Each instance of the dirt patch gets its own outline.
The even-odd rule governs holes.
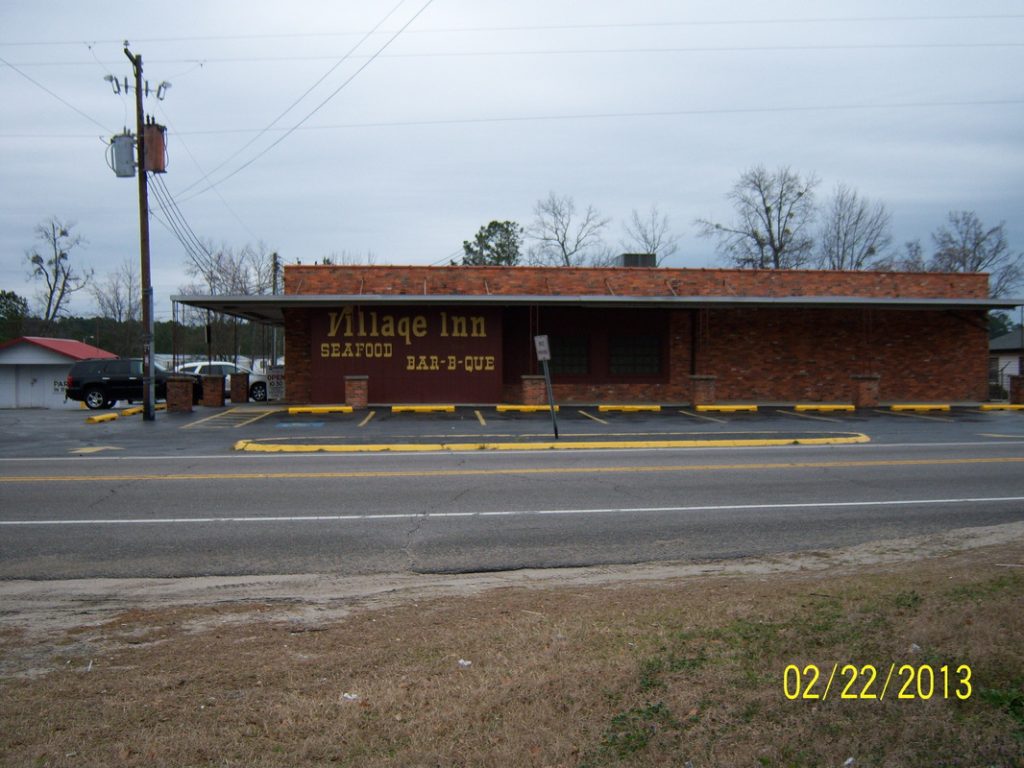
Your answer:
[[[322,574],[162,579],[93,579],[42,581],[0,581],[0,630],[13,627],[34,634],[102,623],[127,610],[197,609],[189,625],[198,628],[253,619],[319,623],[336,620],[356,609],[374,609],[445,596],[470,596],[501,588],[583,587],[658,581],[705,576],[751,576],[887,565],[945,555],[1024,539],[1024,522],[1005,525],[959,529],[933,535],[887,540],[846,548],[711,562],[664,562],[634,565],[514,571],[450,575],[392,574],[353,577]]]
[[[16,765],[232,765],[473,766],[742,765],[787,766],[1022,765],[1024,731],[1024,523],[784,557],[690,565],[674,564],[436,577],[405,575],[357,578],[321,576],[239,579],[133,580],[0,584],[0,763]],[[905,666],[916,676],[906,689],[899,669]],[[891,668],[897,683],[879,698]],[[832,669],[841,684],[824,692]]]

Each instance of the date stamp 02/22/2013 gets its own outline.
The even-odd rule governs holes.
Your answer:
[[[833,664],[830,671],[828,666],[790,664],[785,667],[782,678],[782,688],[786,699],[823,701],[830,698],[845,700],[884,700],[887,696],[901,700],[929,700],[934,698],[968,700],[973,692],[971,667],[967,664],[934,666],[930,664],[898,664],[893,662],[887,668],[869,664]]]

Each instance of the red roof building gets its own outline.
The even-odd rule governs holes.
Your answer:
[[[0,350],[24,344],[34,345],[45,350],[51,351],[68,358],[73,361],[94,358],[116,358],[117,355],[101,348],[75,340],[69,339],[24,336],[0,344]]]
[[[78,407],[75,403],[68,404],[63,396],[68,370],[75,361],[91,358],[116,358],[115,353],[75,340],[25,336],[0,344],[0,408],[51,408]]]

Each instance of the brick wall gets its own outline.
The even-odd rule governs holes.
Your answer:
[[[878,373],[881,400],[981,401],[987,399],[987,336],[984,312],[745,309],[708,311],[702,321],[698,347],[698,373],[717,376],[716,394],[719,401],[746,400],[766,402],[825,401],[853,402],[853,375]]]
[[[668,313],[667,373],[656,381],[554,381],[554,395],[559,402],[690,402],[692,374],[716,376],[716,398],[720,401],[781,402],[816,401],[853,402],[856,375],[877,374],[882,401],[981,401],[987,398],[987,335],[984,311],[957,311],[793,308],[674,310]],[[286,267],[286,293],[316,294],[609,295],[655,295],[836,296],[932,298],[986,298],[987,276],[965,274],[724,270],[378,267]],[[311,313],[303,309],[285,312],[287,398],[295,402],[311,402]],[[505,354],[504,401],[517,403],[522,396],[521,375],[532,373],[526,360]]]
[[[838,296],[928,298],[987,298],[988,290],[987,276],[980,274],[946,273],[916,273],[762,270],[515,267],[285,266],[285,294],[469,295],[742,296],[767,297],[796,296]]]
[[[284,313],[285,339],[285,396],[292,403],[311,403],[311,368],[312,340],[308,313],[300,311],[288,311]]]

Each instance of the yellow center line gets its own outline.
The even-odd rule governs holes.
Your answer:
[[[25,476],[0,477],[0,484],[43,482],[97,482],[298,479],[411,478],[467,477],[518,475],[523,476],[547,475],[675,473],[765,470],[842,469],[884,467],[924,467],[993,464],[1024,464],[1024,457],[994,457],[988,458],[893,460],[828,461],[691,465],[613,466],[605,467],[554,467],[532,468],[346,471],[304,472],[295,471],[273,472],[189,473],[157,475],[152,474]]]

